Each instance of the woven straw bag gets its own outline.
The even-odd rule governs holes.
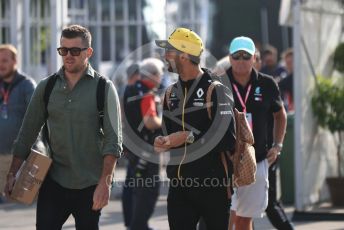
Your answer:
[[[254,142],[254,138],[245,115],[246,114],[235,109],[234,112],[236,123],[236,141],[235,152],[231,158],[233,165],[233,183],[235,187],[246,186],[244,185],[249,185],[255,182],[256,170],[257,168],[255,155],[255,151],[253,146]]]

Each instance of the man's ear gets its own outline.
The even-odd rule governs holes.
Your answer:
[[[189,60],[189,58],[188,54],[184,53],[183,53],[179,55],[180,60],[183,61]]]
[[[93,54],[93,48],[91,47],[89,47],[86,52],[87,52],[87,57],[90,58]]]

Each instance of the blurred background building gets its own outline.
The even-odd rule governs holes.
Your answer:
[[[111,75],[124,59],[141,46],[149,43],[155,39],[164,38],[178,25],[192,28],[199,33],[206,39],[208,26],[208,0],[161,0],[157,1],[151,0],[103,0],[99,1],[85,0],[0,0],[0,43],[11,43],[18,47],[21,69],[30,74],[37,79],[56,70],[60,65],[60,60],[55,50],[58,46],[61,29],[67,24],[80,24],[89,28],[93,36],[93,47],[95,51],[91,61],[94,66],[107,76]],[[151,56],[156,46],[151,42],[151,48],[141,53],[139,49],[132,58],[140,60],[146,56]]]
[[[239,1],[213,0],[104,0],[97,1],[87,0],[0,0],[0,43],[12,43],[18,47],[21,69],[37,79],[55,71],[60,65],[60,60],[55,50],[58,46],[61,29],[67,24],[80,24],[89,28],[93,35],[93,46],[95,50],[94,55],[91,60],[92,64],[104,75],[111,76],[117,69],[121,62],[131,54],[131,61],[141,60],[147,56],[152,56],[156,51],[153,40],[165,38],[178,26],[188,27],[200,34],[211,54],[218,59],[227,54],[227,47],[230,40],[236,36],[241,35],[251,36],[259,44],[266,44],[271,42],[281,50],[287,48],[290,44],[290,38],[287,27],[278,26],[278,10],[280,6],[280,1],[270,0],[262,0],[258,1],[246,0]],[[151,44],[143,50],[138,48],[147,44]]]

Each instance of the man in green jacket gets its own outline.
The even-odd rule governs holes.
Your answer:
[[[116,162],[122,151],[122,139],[119,102],[117,93],[111,81],[106,82],[104,103],[103,132],[100,132],[100,125],[97,107],[97,99],[96,95],[97,87],[100,76],[88,63],[93,51],[91,47],[91,33],[85,28],[78,25],[73,25],[63,29],[60,41],[60,46],[57,50],[63,61],[63,66],[56,74],[56,81],[51,93],[47,109],[49,115],[47,120],[52,158],[53,162],[47,177],[42,185],[38,198],[36,225],[37,229],[60,229],[71,213],[75,219],[77,229],[98,229],[99,219],[102,208],[108,204],[110,195],[110,188]],[[45,114],[44,93],[49,78],[41,81],[34,93],[13,149],[13,160],[7,178],[5,193],[9,196],[13,187],[14,177],[22,163],[30,153],[30,149],[45,121]]]

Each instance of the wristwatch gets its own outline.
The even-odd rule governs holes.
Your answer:
[[[186,143],[191,144],[195,141],[193,140],[195,139],[192,131],[190,131],[189,134],[186,139]]]
[[[282,147],[283,149],[283,144],[281,143],[273,143],[272,147],[277,148],[279,153],[280,151],[281,153]]]

